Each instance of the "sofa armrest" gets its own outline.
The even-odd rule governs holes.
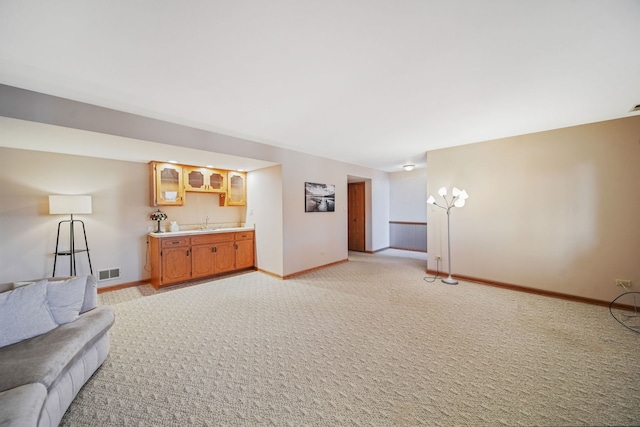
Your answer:
[[[32,383],[21,386],[0,392],[0,426],[13,427],[36,426],[38,423],[39,415],[47,395],[47,390],[45,386],[39,383]]]

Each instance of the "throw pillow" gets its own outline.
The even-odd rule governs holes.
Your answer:
[[[97,282],[95,276],[91,275],[87,275],[86,286],[84,294],[84,301],[81,308],[80,313],[83,313],[96,307],[97,305]]]
[[[46,291],[47,281],[43,280],[33,284],[17,288],[11,291],[0,293],[0,347],[16,343],[50,331],[58,326],[52,317],[46,302]]]
[[[81,276],[62,281],[49,281],[47,287],[47,303],[54,320],[58,325],[62,325],[68,323],[77,319],[84,300],[85,288],[87,277]]]

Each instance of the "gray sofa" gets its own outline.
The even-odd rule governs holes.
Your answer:
[[[93,275],[65,279],[53,278],[32,282],[0,285],[0,426],[57,426],[71,403],[81,388],[106,359],[109,349],[108,332],[115,320],[114,310],[107,306],[97,306],[97,284]]]

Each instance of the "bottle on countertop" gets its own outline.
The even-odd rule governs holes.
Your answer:
[[[179,226],[176,221],[171,221],[170,226],[170,232],[175,232],[179,231]]]

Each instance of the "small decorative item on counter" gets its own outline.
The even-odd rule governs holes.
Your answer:
[[[178,232],[179,230],[179,226],[176,221],[171,221],[170,224],[170,231],[173,232]]]
[[[167,219],[167,215],[163,212],[161,212],[158,208],[158,210],[150,214],[150,219],[154,221],[157,221],[157,228],[156,233],[161,233],[162,231],[160,228],[160,222]]]

